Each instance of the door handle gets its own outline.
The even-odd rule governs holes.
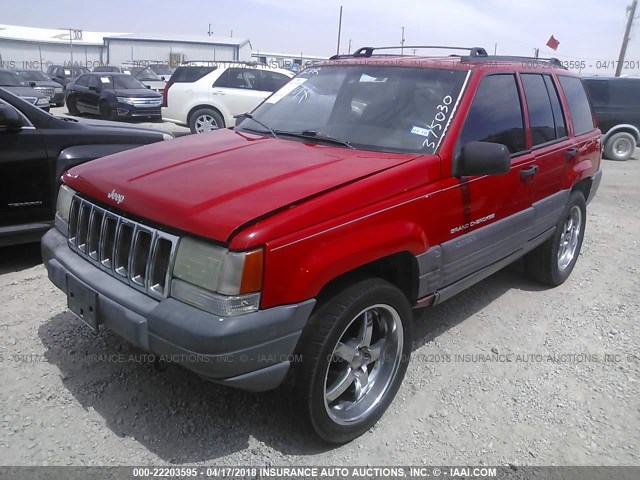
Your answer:
[[[212,90],[212,94],[217,95],[225,95],[224,91],[216,90]]]
[[[567,159],[571,159],[575,157],[579,152],[579,149],[577,148],[571,148],[565,152],[565,155]]]
[[[534,176],[538,171],[539,167],[537,165],[533,165],[529,167],[521,170],[520,173],[520,178],[524,180]]]

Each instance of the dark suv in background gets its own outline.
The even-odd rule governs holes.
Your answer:
[[[90,72],[86,67],[74,67],[58,65],[52,65],[47,68],[46,74],[53,80],[61,85],[64,89],[68,83],[76,79],[81,75]]]
[[[589,91],[599,126],[603,134],[604,156],[609,159],[616,160],[628,160],[633,155],[635,147],[640,143],[640,78],[589,77],[584,80]]]
[[[56,82],[39,70],[21,69],[16,69],[15,71],[18,75],[21,81],[33,88],[38,92],[46,96],[50,97],[50,105],[60,107],[64,105],[64,94],[62,86]]]

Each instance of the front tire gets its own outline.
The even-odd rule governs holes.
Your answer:
[[[297,351],[301,359],[293,364],[290,379],[292,384],[294,406],[319,437],[331,443],[343,443],[353,440],[368,430],[379,420],[393,400],[404,378],[412,348],[411,326],[412,312],[404,293],[391,284],[376,277],[354,283],[321,303],[311,317],[301,336]]]
[[[112,120],[114,119],[113,110],[109,104],[108,102],[103,100],[99,104],[99,110],[101,118],[105,120]]]
[[[71,97],[68,97],[66,103],[67,103],[67,107],[69,114],[76,116],[80,116],[80,112],[77,106],[75,98],[73,96],[69,96]]]
[[[630,159],[634,152],[636,145],[636,140],[634,136],[627,132],[618,132],[620,133],[613,134],[607,141],[604,148],[604,153],[605,157],[612,160],[625,161]]]
[[[224,120],[218,112],[212,109],[206,108],[202,108],[192,114],[189,120],[189,126],[192,133],[204,133],[223,128],[225,127]]]
[[[526,270],[529,276],[540,282],[554,287],[564,283],[571,273],[577,261],[583,241],[586,222],[586,203],[583,194],[579,191],[572,191],[562,216],[556,226],[553,236],[544,243],[529,253],[524,257]]]

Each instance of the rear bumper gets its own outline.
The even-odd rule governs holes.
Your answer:
[[[276,387],[284,380],[300,335],[315,304],[315,299],[298,304],[282,306],[234,317],[218,317],[171,298],[157,301],[102,271],[70,249],[64,236],[53,228],[42,238],[42,254],[49,278],[59,288],[67,294],[69,278],[97,293],[96,311],[99,323],[141,348],[185,367],[210,380],[251,391],[265,391]]]

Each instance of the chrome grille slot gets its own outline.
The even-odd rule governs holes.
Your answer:
[[[132,283],[140,287],[146,287],[146,274],[152,240],[153,233],[138,226],[136,229],[134,236],[133,251],[130,257],[131,261],[129,268],[129,277]]]
[[[126,277],[128,276],[129,262],[133,237],[134,225],[120,218],[116,235],[116,241],[114,255],[114,269],[117,274]]]
[[[74,197],[70,209],[68,230],[69,240],[70,244],[75,244],[77,233],[78,220],[80,201],[78,197]]]
[[[102,211],[94,208],[91,213],[88,230],[87,248],[86,250],[89,257],[97,261],[99,253],[99,242],[103,219],[104,217]]]
[[[76,195],[72,200],[69,217],[69,225],[68,244],[75,252],[91,260],[104,271],[120,280],[158,300],[168,297],[169,277],[179,241],[178,237],[153,228],[102,208]]]
[[[170,263],[172,255],[173,244],[169,239],[165,238],[159,237],[155,243],[152,253],[148,277],[148,283],[149,293],[161,296],[166,296]]]
[[[77,229],[76,242],[77,248],[83,252],[87,251],[86,250],[86,244],[87,240],[88,228],[91,212],[91,206],[83,202],[80,206],[79,211],[78,224]]]
[[[111,271],[113,264],[113,252],[115,244],[115,238],[118,219],[105,213],[100,240],[100,261],[102,266]]]

